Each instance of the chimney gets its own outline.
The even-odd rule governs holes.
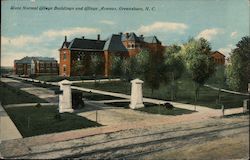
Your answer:
[[[127,39],[129,37],[129,33],[127,31],[126,36]]]
[[[143,38],[143,35],[140,35],[141,38]]]
[[[84,36],[82,36],[82,39],[84,39]]]
[[[97,35],[97,40],[100,40],[100,34]]]
[[[63,42],[67,42],[67,36],[65,36],[65,41]]]

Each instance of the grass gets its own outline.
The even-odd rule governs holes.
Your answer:
[[[89,120],[83,117],[76,115],[72,113],[62,113],[61,115],[61,119],[57,118],[54,116],[58,115],[57,106],[43,106],[38,108],[36,107],[24,107],[6,108],[6,111],[13,121],[22,135],[23,137],[27,137],[39,135],[52,133],[66,131],[83,128],[101,126],[101,125],[95,122]]]
[[[152,103],[144,103],[144,106],[146,107],[137,109],[135,110],[145,112],[152,114],[170,115],[176,115],[189,114],[195,112],[195,111],[186,110],[186,109],[175,108],[175,107],[172,109],[168,109],[161,105],[157,105]],[[116,107],[120,107],[129,108],[129,103],[131,102],[113,102],[111,103],[106,103],[104,104],[110,105]]]
[[[45,76],[39,76],[34,79],[36,79],[42,81],[53,82],[57,82],[61,81],[65,79],[72,81],[83,80],[90,80],[95,78],[92,76],[76,76],[66,77],[55,75],[47,75]],[[101,76],[97,76],[96,79],[101,79],[106,78],[108,77]]]
[[[153,114],[169,115],[175,115],[190,114],[194,112],[196,111],[193,111],[179,108],[175,108],[175,107],[172,109],[167,109],[163,106],[156,105],[154,106],[146,106],[143,108],[136,109],[136,110],[145,112]]]
[[[0,101],[1,101],[3,105],[11,104],[28,103],[39,103],[48,102],[46,101],[26,92],[21,90],[17,88],[12,87],[6,84],[7,83],[0,82]]]
[[[243,100],[248,98],[248,96],[237,95],[229,93],[221,92],[221,101],[222,102],[218,103],[218,91],[203,86],[200,88],[200,92],[198,100],[196,104],[199,105],[206,106],[212,108],[218,109],[221,108],[221,104],[223,104],[226,109],[229,108],[234,108],[241,107],[243,103]],[[100,82],[97,86],[93,83],[78,83],[73,85],[76,85],[82,87],[102,90],[107,91],[129,94],[131,93],[131,83],[124,81],[118,81],[114,82]],[[194,104],[194,86],[195,88],[194,83],[190,80],[185,77],[177,81],[178,89],[176,89],[176,99],[173,101],[189,104]],[[165,100],[171,100],[171,92],[170,85],[162,84],[160,85],[159,89],[154,91],[152,95],[151,93],[151,89],[146,84],[144,85],[143,86],[143,93],[144,97],[148,97],[153,98]]]
[[[85,98],[89,100],[94,100],[98,101],[103,100],[118,99],[122,99],[120,98],[107,95],[98,94],[96,93],[82,92],[83,98]]]

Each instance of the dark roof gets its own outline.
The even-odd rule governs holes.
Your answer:
[[[31,57],[35,60],[42,61],[56,61],[55,58],[49,57]]]
[[[32,60],[32,57],[27,57],[27,56],[19,60],[15,60],[15,63],[27,64],[31,64]]]
[[[53,58],[49,57],[29,57],[27,56],[19,60],[16,60],[13,62],[18,63],[27,64],[31,64],[32,61],[57,61]]]
[[[121,40],[123,41],[128,40],[134,41],[138,42],[142,40],[133,32],[130,33],[128,33],[122,34]]]
[[[218,51],[212,51],[211,54],[212,55],[216,53],[217,53],[225,57],[225,55]]]
[[[105,41],[99,40],[84,39],[82,38],[76,38],[72,40],[69,45],[68,48],[74,50],[74,49],[81,50],[89,50],[98,51],[102,51],[105,43]]]
[[[111,52],[128,52],[124,45],[123,44],[121,40],[121,36],[123,35],[120,35],[112,34],[107,40],[104,46],[103,50],[107,50]]]
[[[147,36],[149,37],[144,37],[143,40],[144,42],[151,43],[156,43],[160,44],[161,43],[157,38],[156,36]]]

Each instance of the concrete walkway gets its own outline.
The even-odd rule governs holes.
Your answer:
[[[20,81],[9,78],[1,78],[1,81],[8,84],[9,85],[16,88],[20,88],[19,89],[34,95],[51,103],[58,103],[59,99],[59,96],[54,94],[54,91],[51,90],[46,88],[38,87],[28,83],[24,83]]]
[[[24,103],[20,104],[11,104],[3,106],[6,108],[20,107],[27,106],[34,106],[38,104],[39,103]],[[58,103],[40,103],[42,107],[43,106],[51,106],[58,105]]]
[[[0,102],[0,144],[3,141],[8,140],[22,138],[22,136],[18,130],[15,125],[10,118],[2,106]]]
[[[218,91],[219,90],[222,92],[230,93],[234,94],[241,95],[249,96],[250,94],[250,93],[245,93],[233,91],[224,89],[220,89],[216,87],[209,85],[205,84],[204,86]]]

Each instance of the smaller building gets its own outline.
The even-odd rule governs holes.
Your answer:
[[[225,55],[218,51],[215,51],[211,53],[211,56],[216,64],[225,65]]]
[[[27,57],[27,56],[19,60],[14,60],[14,73],[17,75],[23,75],[27,76],[36,75],[34,76],[43,75],[58,75],[58,62],[54,58],[46,57]]]

